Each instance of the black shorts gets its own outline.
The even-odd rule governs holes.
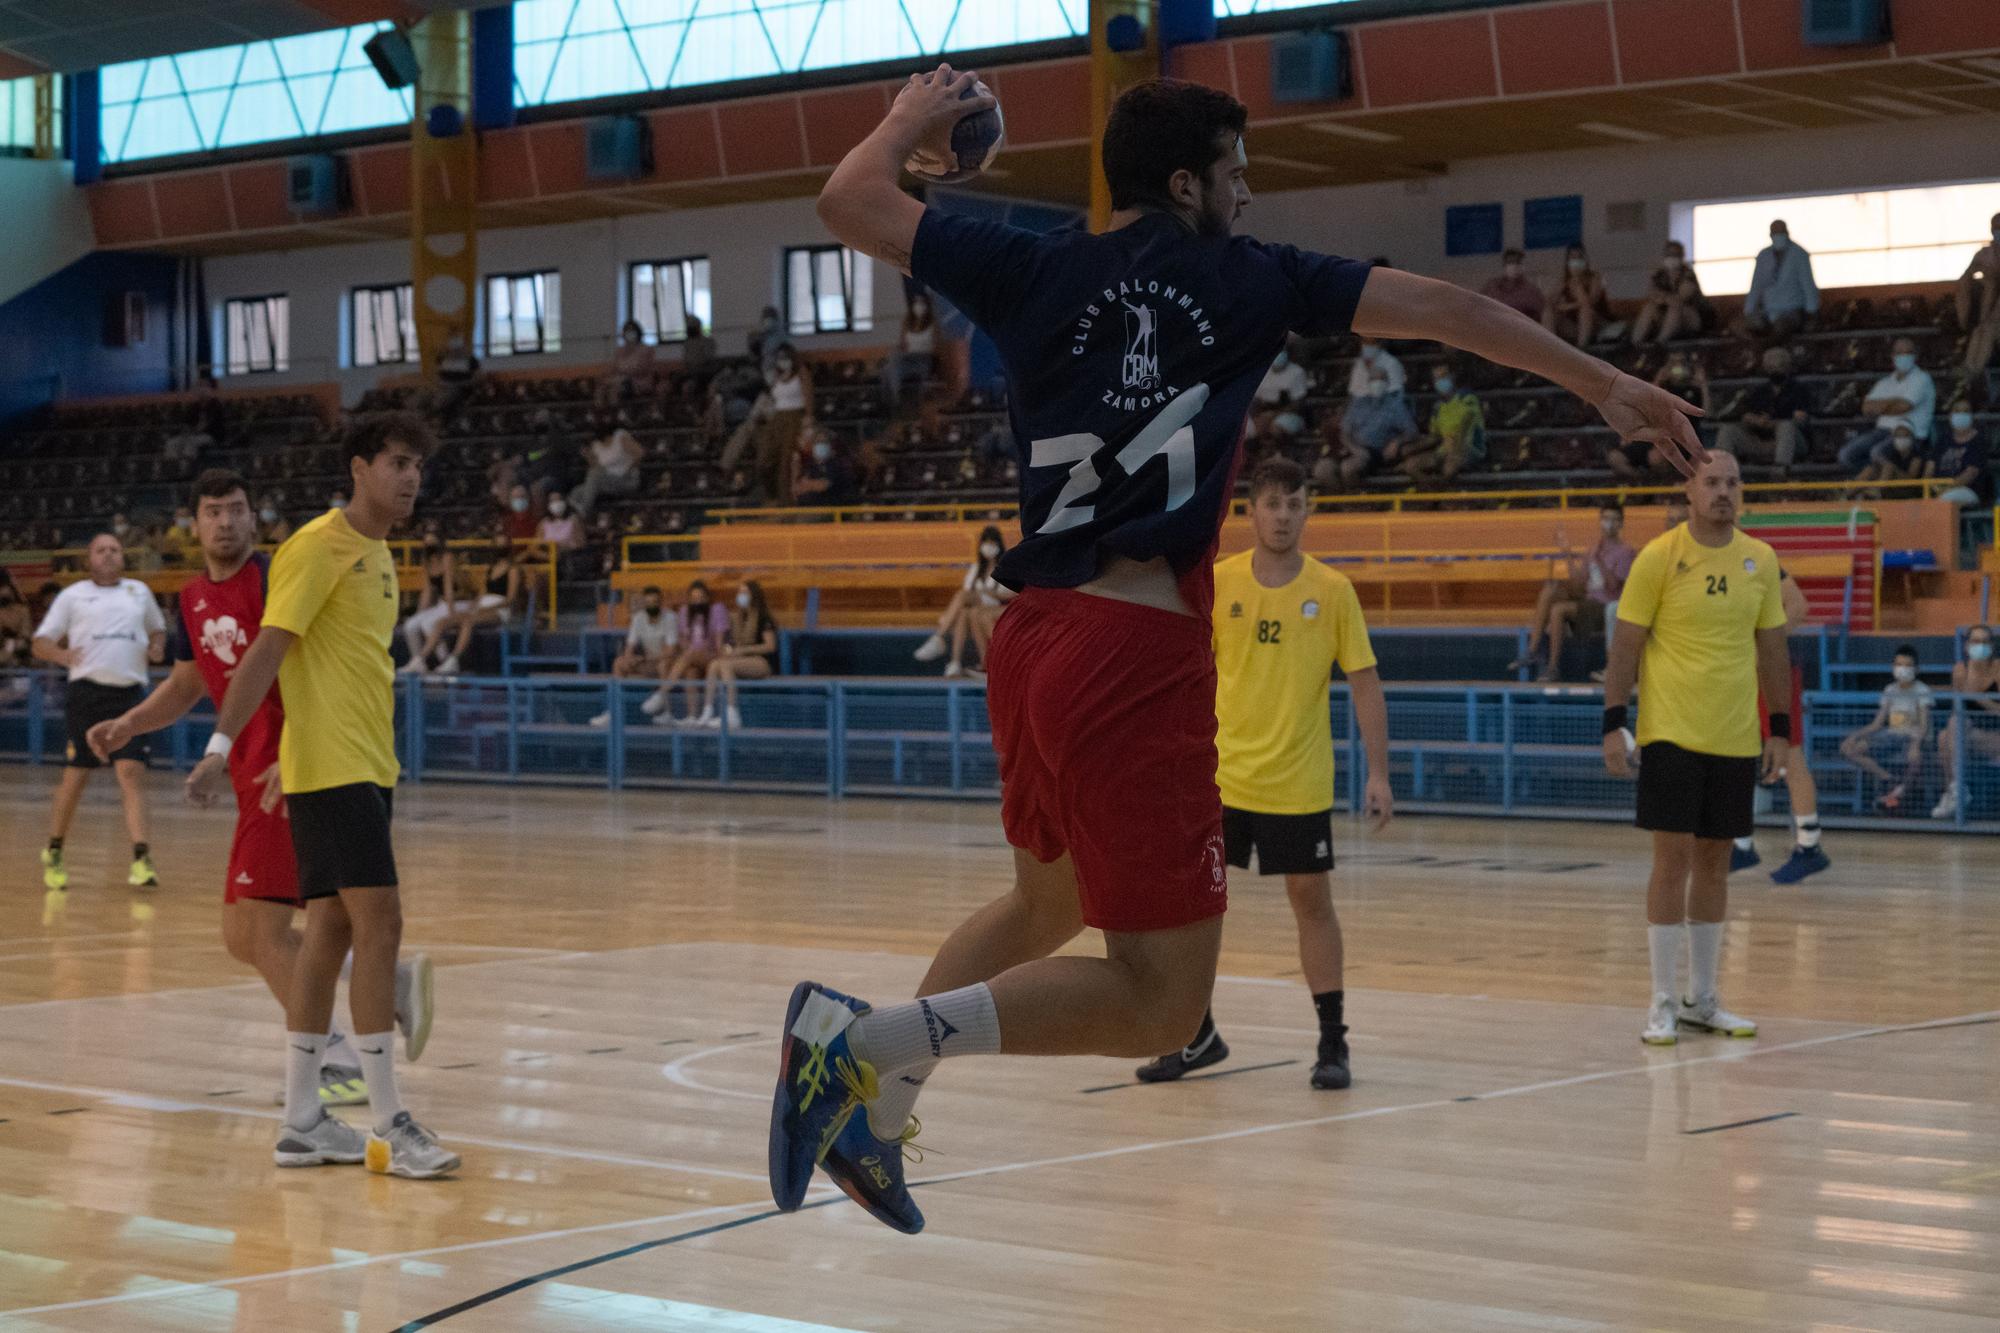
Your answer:
[[[1758,757],[1720,756],[1686,749],[1664,741],[1651,742],[1640,749],[1636,824],[1650,831],[1689,833],[1706,840],[1729,840],[1750,835],[1754,828],[1754,799],[1760,764]]]
[[[1258,813],[1224,806],[1223,825],[1226,859],[1231,866],[1248,869],[1254,848],[1260,875],[1306,874],[1330,871],[1335,864],[1331,846],[1331,810],[1302,815]]]
[[[95,724],[117,718],[143,700],[146,693],[144,685],[110,686],[88,680],[79,680],[68,683],[65,711],[67,731],[66,767],[93,769],[103,766],[87,743],[87,733]],[[113,762],[129,760],[146,763],[151,748],[144,736],[136,736],[112,755]]]
[[[300,900],[331,897],[344,888],[397,888],[398,881],[391,836],[393,789],[364,782],[286,796],[298,872]]]

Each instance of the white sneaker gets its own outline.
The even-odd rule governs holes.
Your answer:
[[[321,1110],[319,1119],[309,1130],[301,1131],[285,1125],[273,1150],[273,1162],[280,1167],[307,1167],[334,1164],[354,1164],[364,1161],[366,1142],[360,1132]]]
[[[641,703],[641,712],[648,717],[658,717],[667,706],[668,701],[666,692],[662,690],[657,690]]]
[[[453,654],[448,656],[436,667],[436,674],[449,676],[458,674],[461,668],[459,658]]]
[[[443,1148],[429,1131],[423,1127],[405,1110],[396,1115],[387,1134],[370,1133],[365,1146],[365,1161],[369,1170],[379,1174],[391,1174],[414,1179],[436,1178],[457,1170],[461,1164],[460,1156]]]
[[[653,714],[651,719],[653,724],[661,726],[671,727],[681,725],[682,720],[666,710]]]
[[[726,707],[725,713],[728,727],[732,730],[742,729],[743,724],[741,714],[737,706],[732,705]]]
[[[947,678],[955,678],[964,674],[964,668],[960,662],[955,661],[947,663],[943,671],[943,676]]]
[[[692,720],[689,725],[700,729],[719,730],[722,724],[720,717],[712,712],[705,712],[698,717]]]
[[[1676,1044],[1678,1009],[1676,1002],[1669,994],[1655,994],[1642,1035],[1642,1042],[1651,1045],[1668,1046]]]
[[[1954,780],[1947,786],[1931,812],[1931,819],[1951,819],[1957,815],[1960,799],[1960,789],[1958,781]]]
[[[413,1062],[419,1059],[428,1042],[434,1015],[434,969],[426,953],[415,953],[398,963],[396,981],[396,1020],[405,1042],[405,1057]]]
[[[1677,1019],[1680,1025],[1729,1037],[1748,1038],[1757,1036],[1757,1024],[1722,1008],[1713,995],[1692,1001],[1683,1001],[1678,1007]]]
[[[588,726],[597,729],[605,729],[609,727],[611,716],[609,710],[596,715],[589,720]]]
[[[921,662],[931,662],[943,657],[949,647],[941,633],[932,633],[913,654],[915,660]]]
[[[398,674],[407,675],[419,675],[428,673],[424,660],[420,657],[413,657],[399,669]]]

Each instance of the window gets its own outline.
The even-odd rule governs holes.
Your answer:
[[[283,371],[289,369],[289,306],[287,294],[277,294],[227,300],[224,304],[223,316],[225,357],[225,372],[230,375]]]
[[[351,346],[351,364],[356,367],[413,362],[419,358],[413,317],[413,289],[410,283],[389,286],[355,288],[350,295],[352,341]]]
[[[36,79],[30,76],[0,81],[0,155],[32,155],[36,145]],[[51,80],[54,147],[60,152],[62,145],[63,76],[56,75]]]
[[[491,357],[557,351],[560,347],[559,271],[490,275],[486,281],[486,350]]]
[[[642,327],[646,343],[682,342],[687,336],[686,316],[692,315],[711,333],[711,297],[708,260],[704,255],[680,259],[636,262],[628,267],[628,316]]]
[[[1768,228],[1773,219],[1785,219],[1791,237],[1811,254],[1815,281],[1822,288],[1954,280],[1962,273],[1974,250],[1990,240],[1989,219],[2000,210],[2000,182],[1987,182],[1673,206],[1673,233],[1687,244],[1704,291],[1711,295],[1739,294],[1749,290],[1756,254],[1769,243]]]
[[[872,263],[852,250],[837,246],[788,248],[785,253],[787,317],[788,330],[795,335],[872,329]]]

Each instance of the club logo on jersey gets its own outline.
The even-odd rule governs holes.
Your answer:
[[[1746,558],[1742,564],[1746,573],[1755,574],[1757,567],[1754,558]]]
[[[1244,614],[1244,608],[1242,602],[1233,602],[1230,607],[1229,614],[1230,618],[1242,618]]]
[[[1226,888],[1225,847],[1223,838],[1219,835],[1213,835],[1206,841],[1205,854],[1211,879],[1211,891],[1215,893],[1223,893]]]
[[[1122,319],[1123,338],[1118,387],[1104,389],[1102,403],[1127,412],[1164,405],[1178,396],[1181,390],[1163,380],[1160,361],[1161,319],[1166,311],[1179,310],[1192,327],[1190,332],[1203,348],[1215,345],[1215,333],[1195,295],[1155,279],[1122,281],[1115,286],[1102,289],[1099,300],[1088,305],[1073,325],[1071,355],[1083,356],[1100,319],[1116,312]]]
[[[201,640],[207,650],[227,666],[237,665],[239,649],[248,646],[249,638],[234,617],[226,614],[203,622]]]
[[[1303,619],[1309,620],[1316,619],[1320,610],[1320,605],[1316,599],[1308,599],[1301,605],[1301,615]]]
[[[1157,344],[1157,311],[1149,304],[1135,304],[1123,301],[1126,342],[1123,363],[1123,385],[1124,389],[1150,392],[1160,383]]]

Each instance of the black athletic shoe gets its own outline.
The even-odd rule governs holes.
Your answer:
[[[1185,1075],[1218,1063],[1228,1057],[1229,1049],[1216,1030],[1211,1029],[1206,1038],[1187,1048],[1169,1053],[1139,1067],[1134,1073],[1141,1082],[1156,1083],[1177,1080]]]
[[[1322,1038],[1310,1079],[1312,1088],[1323,1090],[1338,1090],[1348,1088],[1351,1083],[1348,1046],[1345,1037],[1346,1028],[1342,1026],[1339,1035],[1330,1039]]]

